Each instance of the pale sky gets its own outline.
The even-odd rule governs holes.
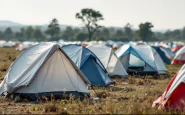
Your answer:
[[[29,25],[30,24],[37,25],[44,24],[48,24],[53,18],[57,18],[60,24],[64,24],[77,26],[81,26],[81,21],[77,20],[75,17],[76,12],[78,12],[83,8],[92,8],[99,11],[104,15],[105,20],[100,23],[105,26],[113,26],[122,27],[128,22],[132,24],[134,28],[138,28],[139,24],[147,21],[151,22],[154,26],[154,30],[157,29],[171,29],[182,28],[185,24],[185,0],[0,0],[0,20],[8,20],[20,23]]]

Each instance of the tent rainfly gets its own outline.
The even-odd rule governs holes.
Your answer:
[[[158,53],[165,64],[171,64],[171,61],[170,60],[166,55],[161,49],[160,47],[152,46],[152,48],[154,48]]]
[[[93,52],[100,60],[103,64],[104,66],[107,70],[110,76],[120,76],[126,78],[128,77],[128,75],[121,63],[119,59],[117,57],[112,49],[112,48],[109,47],[104,45],[91,45],[86,47]]]
[[[172,52],[177,53],[177,51],[181,49],[183,46],[181,45],[177,46],[176,46],[172,48],[171,49]]]
[[[185,46],[179,50],[176,54],[173,60],[172,59],[172,64],[185,64]]]
[[[55,98],[59,98],[65,96],[67,97],[71,95],[82,98],[86,95],[85,94],[89,95],[89,92],[86,85],[91,83],[86,78],[70,59],[64,52],[60,47],[59,45],[51,43],[41,43],[30,48],[23,52],[14,62],[10,67],[4,79],[0,85],[0,94],[6,96],[9,94],[13,94],[15,96],[19,96],[22,98],[27,98],[31,100],[36,100],[41,97],[43,96],[50,97],[52,93],[55,97]]]
[[[126,45],[123,46],[119,48],[116,52],[116,54],[120,60],[125,69],[128,73],[133,74],[131,73],[140,74],[166,74],[167,72],[167,71],[166,67],[165,67],[163,62],[156,50],[154,50],[151,46],[147,45],[138,45],[140,46],[126,44]]]
[[[160,47],[160,48],[165,54],[169,59],[173,59],[175,55],[176,54],[172,52],[170,48]]]
[[[168,85],[165,91],[158,99],[154,101],[152,107],[156,107],[172,110],[184,110],[185,106],[184,101],[185,103],[185,65],[183,65],[179,71],[177,73],[171,80]]]
[[[71,59],[76,65],[83,73],[91,83],[92,85],[103,86],[107,86],[109,84],[114,84],[114,82],[110,79],[106,70],[101,62],[93,52],[92,52],[88,49],[83,46],[75,45],[70,44],[72,45],[67,45],[62,47],[62,48]]]

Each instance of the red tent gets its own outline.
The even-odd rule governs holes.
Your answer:
[[[174,52],[175,53],[176,52],[182,48],[184,46],[177,46],[171,49],[173,53]]]
[[[184,47],[180,49],[176,54],[173,60],[172,59],[172,64],[185,64],[185,47]]]
[[[183,66],[176,75],[172,78],[167,87],[165,91],[158,99],[154,101],[152,107],[160,106],[159,107],[159,108],[163,108],[167,110],[185,110],[185,84],[185,80],[182,79],[185,78],[185,76],[183,76],[183,74],[185,71],[185,66]]]

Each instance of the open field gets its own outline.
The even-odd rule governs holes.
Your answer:
[[[61,114],[76,114],[74,113],[92,114],[136,114],[134,113],[141,114],[147,114],[178,113],[176,112],[167,112],[163,110],[159,110],[156,108],[151,108],[153,101],[157,99],[164,91],[168,83],[175,73],[179,70],[182,65],[168,65],[167,68],[170,74],[161,76],[157,78],[150,76],[141,76],[140,78],[133,76],[129,76],[129,79],[124,79],[118,78],[112,79],[116,82],[116,86],[103,87],[99,87],[93,88],[96,90],[90,90],[92,97],[100,97],[100,100],[97,100],[85,99],[82,101],[72,98],[68,100],[66,99],[57,100],[53,99],[44,101],[31,102],[27,100],[22,100],[19,98],[13,99],[15,100],[10,99],[0,98],[0,114],[4,113],[11,114],[19,113],[24,114],[44,114],[48,113]],[[1,82],[8,68],[15,58],[22,52],[16,51],[12,48],[0,48],[0,76]]]

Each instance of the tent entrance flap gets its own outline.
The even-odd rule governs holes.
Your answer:
[[[130,67],[133,68],[131,67],[136,68],[144,68],[145,66],[145,62],[140,59],[134,55],[132,54],[130,54],[129,65],[129,69]]]
[[[145,69],[146,63],[145,62],[134,55],[130,53],[129,60],[129,64],[127,72],[130,73],[136,73],[140,71],[143,71]]]

